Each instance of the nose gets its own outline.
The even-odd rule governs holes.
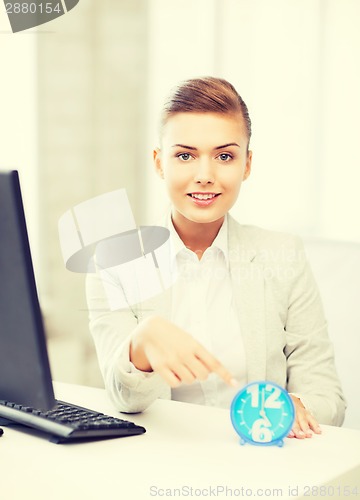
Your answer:
[[[195,182],[203,185],[209,184],[213,184],[214,182],[214,172],[210,160],[206,158],[203,158],[198,162],[195,177]]]

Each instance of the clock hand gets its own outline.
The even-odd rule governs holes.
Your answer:
[[[267,426],[271,426],[271,423],[266,415],[265,411],[262,410],[258,413],[260,413],[260,415],[264,420],[265,425]]]
[[[262,396],[261,409],[259,412],[260,416],[264,419],[266,427],[267,426],[271,426],[271,423],[267,417],[265,411],[264,406],[265,408],[265,403],[264,388],[262,391]]]

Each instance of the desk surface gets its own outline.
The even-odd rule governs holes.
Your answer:
[[[48,500],[99,499],[143,500],[154,498],[200,498],[205,497],[224,498],[258,496],[269,498],[346,498],[350,500],[360,500],[360,431],[322,425],[323,434],[306,440],[286,439],[283,447],[241,446],[230,421],[229,411],[172,401],[158,400],[143,413],[124,417],[146,427],[147,432],[142,435],[89,443],[58,445],[49,442],[45,439],[7,428],[0,440],[0,498],[6,500],[31,499]],[[118,417],[104,390],[65,384],[55,383],[55,397]]]

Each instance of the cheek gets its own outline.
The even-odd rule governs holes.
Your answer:
[[[223,186],[232,191],[237,192],[240,188],[243,178],[243,173],[244,175],[243,169],[239,168],[234,168],[234,169],[226,171],[223,172],[221,176],[219,176],[219,179]]]
[[[178,177],[172,176],[166,176],[165,174],[165,184],[168,195],[172,198],[176,197],[177,194],[182,192],[182,185],[179,180]]]
[[[164,175],[165,182],[168,189],[171,190],[177,187],[179,187],[183,185],[188,181],[188,177],[184,174],[186,173],[180,171],[182,170],[178,169],[169,168],[165,170]]]

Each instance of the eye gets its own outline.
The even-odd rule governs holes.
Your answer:
[[[192,157],[189,153],[181,153],[177,155],[178,158],[185,162],[189,161]]]
[[[228,153],[220,153],[222,154],[218,155],[218,159],[223,162],[227,162],[233,159],[232,155],[231,155]]]

